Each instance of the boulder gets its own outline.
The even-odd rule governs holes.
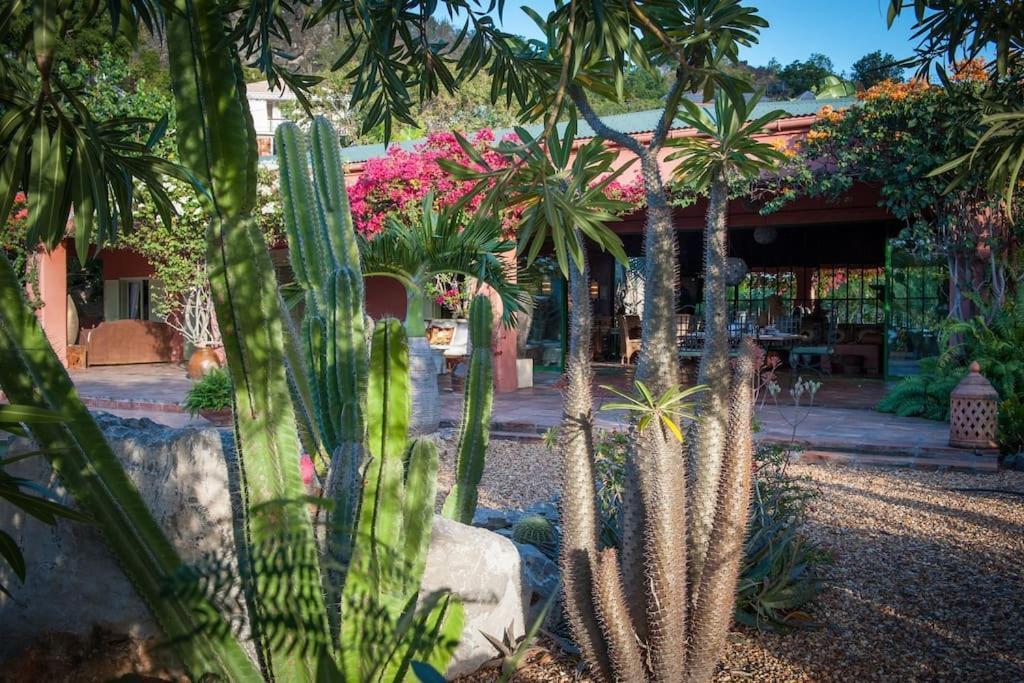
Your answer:
[[[47,526],[0,501],[0,528],[13,536],[26,557],[27,575],[24,585],[0,562],[0,580],[10,588],[13,598],[0,594],[0,619],[4,635],[0,640],[0,661],[25,648],[38,636],[59,631],[86,637],[95,626],[143,639],[160,635],[158,627],[103,542],[99,531],[91,525],[59,520],[56,527]],[[237,491],[233,467],[228,467],[233,453],[217,430],[172,429],[148,420],[125,420],[101,413],[96,419],[154,517],[186,561],[195,561],[210,553],[222,553],[233,547],[231,491]],[[43,457],[25,459],[7,468],[8,472],[48,487],[65,503],[72,502]]]
[[[525,634],[526,610],[529,605],[529,590],[523,579],[519,552],[513,542],[493,532],[435,516],[432,534],[420,596],[445,588],[459,597],[463,605],[465,620],[461,639],[446,674],[449,679],[472,673],[498,653],[482,634],[488,634],[500,639],[509,626],[516,638]]]
[[[523,582],[528,595],[526,603],[527,607],[527,623],[531,623],[538,617],[550,598],[560,590],[560,572],[558,564],[533,545],[515,543],[521,561]],[[553,603],[548,615],[548,623],[557,622],[558,606]]]

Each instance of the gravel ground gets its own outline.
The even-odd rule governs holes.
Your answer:
[[[492,439],[487,450],[485,469],[478,492],[478,503],[480,507],[500,509],[524,508],[534,503],[549,500],[559,491],[561,482],[560,459],[557,453],[536,442],[521,442],[505,439]],[[438,486],[439,497],[445,496],[452,486],[456,457],[455,451],[457,436],[450,430],[440,432]]]
[[[1024,496],[988,491],[957,491],[953,489],[1002,489],[1024,494],[1024,473],[977,474],[819,465],[793,465],[791,474],[808,477],[821,491],[811,510],[807,533],[832,553],[835,562],[826,569],[829,585],[809,611],[821,625],[818,629],[784,635],[737,631],[716,680],[724,681],[1024,681],[1024,652],[1020,639],[1024,629]],[[519,507],[550,498],[559,486],[558,457],[539,444],[493,441],[480,492],[481,505]],[[532,654],[517,681],[575,681],[573,662],[540,649]],[[442,457],[442,489],[449,487],[453,457],[449,446]],[[473,681],[490,680],[493,676],[479,675]]]

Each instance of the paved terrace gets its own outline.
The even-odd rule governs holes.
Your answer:
[[[846,377],[825,377],[813,407],[793,407],[787,390],[794,378],[782,372],[780,382],[784,388],[776,405],[769,401],[757,413],[762,428],[758,439],[783,443],[794,440],[804,446],[801,458],[808,461],[829,461],[991,470],[996,468],[995,458],[948,447],[948,424],[916,418],[902,418],[870,410],[885,393],[886,384],[880,380]],[[128,417],[146,417],[174,426],[206,424],[203,418],[192,418],[179,406],[190,384],[181,365],[99,366],[70,373],[87,405]],[[561,412],[560,374],[551,372],[537,372],[535,387],[495,396],[492,426],[496,437],[527,439],[536,437],[559,423]],[[614,397],[604,386],[627,390],[632,380],[631,369],[613,365],[597,365],[594,402],[599,406]],[[441,390],[442,424],[456,426],[461,415],[462,393]],[[597,411],[597,425],[606,428],[623,427],[626,417],[621,411]]]

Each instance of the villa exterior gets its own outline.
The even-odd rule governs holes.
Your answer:
[[[890,242],[901,226],[879,205],[876,189],[862,184],[835,202],[813,199],[801,199],[770,215],[760,215],[756,203],[742,198],[729,202],[730,253],[749,274],[731,290],[733,313],[737,320],[766,322],[771,319],[769,308],[813,310],[827,308],[837,318],[834,358],[867,375],[884,376],[899,373],[903,362],[925,354],[934,315],[944,305],[939,287],[899,287],[917,276],[895,260]],[[642,256],[642,229],[645,216],[642,210],[616,224],[632,264],[626,268],[604,253],[592,253],[592,294],[598,330],[594,340],[603,358],[618,359],[622,333],[614,333],[622,316],[639,312],[637,277]],[[497,334],[496,381],[499,390],[515,389],[515,358],[525,354],[537,365],[560,365],[565,321],[564,285],[554,276],[545,286],[530,329],[517,341],[514,331]],[[103,320],[82,320],[83,328],[122,319],[158,322],[153,304],[160,291],[149,264],[131,252],[108,248],[101,253],[103,278]],[[700,271],[705,205],[704,201],[676,210],[681,284],[678,308],[681,315],[700,314],[702,285]],[[67,339],[66,244],[40,258],[41,320],[53,345],[63,359],[68,345],[80,340]],[[771,124],[762,138],[781,145],[807,133],[823,101],[762,102],[754,113],[773,108],[785,109],[787,116]],[[388,280],[370,281],[367,286],[367,308],[372,315],[404,315],[405,295],[399,284]],[[249,92],[262,139],[271,139],[284,94]],[[607,123],[644,143],[649,137],[660,112],[641,112],[607,117]],[[385,145],[366,145],[342,149],[348,185],[356,181],[368,160],[386,153]],[[583,145],[594,133],[582,121],[576,138]],[[274,263],[286,270],[287,253],[282,248],[273,252]],[[670,132],[673,137],[695,134],[692,128],[680,127]],[[623,163],[633,154],[618,148]],[[853,101],[833,101],[833,107],[848,106]]]

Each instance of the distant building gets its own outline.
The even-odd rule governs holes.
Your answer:
[[[274,154],[273,139],[277,127],[286,120],[283,110],[284,103],[297,100],[295,94],[282,83],[272,90],[265,80],[246,84],[246,95],[253,119],[257,140],[258,149],[261,156]]]

